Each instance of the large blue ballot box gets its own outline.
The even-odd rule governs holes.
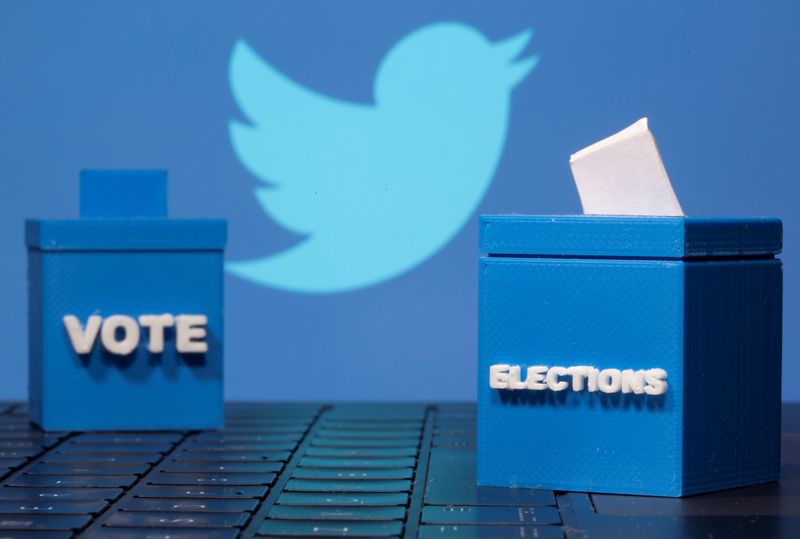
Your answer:
[[[478,392],[478,481],[480,485],[667,496],[679,496],[778,479],[779,470],[782,280],[780,219],[743,219],[581,216],[517,216],[486,216],[481,219],[480,260]]]

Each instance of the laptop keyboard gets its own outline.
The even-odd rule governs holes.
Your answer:
[[[331,405],[231,404],[226,407],[226,427],[222,431],[114,433],[43,433],[30,426],[25,405],[0,406],[0,464],[4,473],[0,490],[0,537],[62,538],[73,537],[221,538],[254,537],[409,537],[432,538],[465,537],[563,537],[556,497],[552,491],[479,488],[474,485],[475,406],[471,405]]]
[[[30,426],[25,405],[0,405],[0,538],[41,538],[96,537],[170,539],[186,537],[204,538],[273,537],[537,538],[634,537],[800,537],[800,423],[800,405],[784,405],[782,482],[678,499],[477,487],[475,483],[475,405],[388,405],[371,403],[346,405],[231,404],[226,407],[226,429],[219,431],[119,433],[43,433]]]

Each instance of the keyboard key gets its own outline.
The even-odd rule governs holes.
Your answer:
[[[235,435],[245,434],[249,435],[256,434],[265,434],[278,432],[284,427],[277,426],[254,424],[241,424],[243,425],[238,425],[226,427],[227,428],[219,432],[226,435],[231,434],[237,434]],[[291,429],[294,431],[294,425],[287,425],[286,429]],[[306,431],[308,427],[303,427],[302,432]]]
[[[510,538],[521,539],[564,539],[564,534],[560,526],[519,526],[497,525],[469,525],[465,526],[451,525],[423,525],[419,527],[418,539],[448,539],[452,538],[465,539],[506,539]]]
[[[326,438],[318,436],[312,440],[311,445],[317,447],[336,447],[359,448],[411,448],[415,451],[419,443],[419,439],[415,438],[391,439],[355,438]]]
[[[353,480],[329,480],[331,481],[320,480],[290,479],[287,483],[285,489],[289,491],[343,492],[408,492],[411,488],[411,481],[405,480],[351,481]]]
[[[302,479],[358,479],[365,480],[388,479],[411,479],[413,476],[413,468],[377,468],[363,469],[347,468],[343,469],[339,468],[296,468],[293,473],[292,477]]]
[[[146,531],[141,528],[133,528],[114,527],[80,535],[83,538],[95,538],[132,539],[234,539],[240,534],[240,529],[236,528],[225,529],[219,528],[190,529],[172,528],[147,528]]]
[[[306,427],[278,427],[267,429],[262,433],[247,433],[243,434],[216,432],[206,432],[200,433],[191,438],[190,441],[226,442],[261,442],[284,441],[298,441],[303,437]]]
[[[47,434],[37,431],[0,431],[0,440],[8,440],[12,439],[19,440],[27,440],[35,442],[42,446],[49,446],[58,441],[63,437],[56,434],[48,433]]]
[[[265,485],[271,485],[277,475],[273,473],[261,474],[200,474],[160,472],[154,476],[150,476],[146,479],[149,484],[158,485]]]
[[[107,506],[108,502],[100,500],[94,501],[81,501],[77,502],[57,501],[47,500],[49,501],[0,501],[0,513],[41,513],[64,514],[86,514],[97,513]]]
[[[399,521],[376,522],[342,521],[314,521],[266,520],[258,530],[258,535],[302,537],[337,536],[360,537],[382,537],[397,536],[401,534],[403,529],[403,523]]]
[[[260,501],[254,498],[239,498],[235,499],[207,498],[180,499],[170,498],[161,499],[153,498],[137,498],[128,499],[119,509],[126,511],[145,511],[168,512],[176,511],[183,512],[253,512]]]
[[[126,464],[108,463],[46,463],[40,462],[28,466],[25,470],[25,474],[34,475],[125,475],[142,474],[148,471],[150,466],[144,463],[136,464],[130,463]]]
[[[176,512],[139,512],[117,511],[103,524],[108,527],[160,527],[169,528],[173,527],[186,528],[227,528],[244,526],[250,517],[250,513],[242,512],[214,512],[204,513],[188,512],[184,513]]]
[[[422,513],[422,522],[432,524],[558,524],[562,521],[556,507],[512,507],[490,506],[425,506]]]
[[[282,433],[269,435],[263,434],[227,434],[219,432],[206,432],[189,438],[190,444],[249,444],[291,442],[297,442],[303,437],[301,433]]]
[[[386,423],[390,424],[394,421],[422,420],[425,416],[427,405],[421,404],[413,404],[403,405],[383,403],[370,403],[369,405],[355,404],[343,404],[337,405],[324,416],[325,420],[360,420],[381,423]]]
[[[217,432],[225,433],[229,432],[239,425],[253,425],[258,426],[264,429],[278,429],[283,428],[287,429],[308,428],[314,419],[302,416],[281,418],[276,416],[254,415],[256,416],[237,416],[233,417],[229,416],[225,418],[225,427]]]
[[[73,537],[73,532],[66,530],[14,530],[5,532],[0,529],[0,539],[69,539]]]
[[[464,433],[449,431],[438,433],[434,433],[433,441],[441,445],[445,445],[454,442],[475,442],[477,438],[476,433]]]
[[[180,442],[183,436],[181,433],[83,433],[71,439],[70,444],[82,445],[103,444],[115,444],[127,445],[150,444],[174,444]]]
[[[307,424],[313,421],[314,416],[307,414],[267,414],[263,413],[241,414],[225,414],[225,431],[238,423],[248,422],[268,425],[275,424]]]
[[[179,539],[183,538],[200,539],[234,539],[239,536],[240,528],[205,528],[201,529],[197,528],[193,529],[169,528],[148,528],[144,530],[141,528],[106,528],[94,532],[90,532],[86,534],[81,534],[81,538],[93,538],[97,537],[103,539],[110,537],[117,539]]]
[[[445,424],[439,423],[434,427],[434,435],[475,435],[477,432],[477,427],[473,424],[468,425],[453,423],[449,423]]]
[[[13,487],[63,487],[80,488],[85,487],[89,488],[102,487],[125,487],[131,484],[137,480],[136,476],[112,475],[28,475],[24,473],[15,477],[10,481],[5,484]]]
[[[162,470],[166,472],[210,473],[213,472],[236,473],[272,473],[279,472],[284,465],[280,462],[273,461],[253,462],[209,462],[187,461],[172,461],[164,466]]]
[[[23,439],[0,439],[0,450],[15,449],[27,449],[25,448],[41,449],[41,444],[34,441]]]
[[[146,463],[151,464],[156,462],[164,456],[157,453],[150,454],[92,453],[72,452],[60,453],[51,451],[41,458],[42,462],[77,463],[93,462],[98,463]]]
[[[305,456],[301,461],[299,466],[303,467],[322,468],[326,467],[333,468],[380,468],[388,467],[399,468],[413,468],[416,464],[416,459],[407,457],[403,458],[363,458],[359,459],[351,458],[331,458],[313,457]]]
[[[472,438],[440,437],[434,437],[433,442],[433,447],[472,447],[476,445],[476,439]]]
[[[118,488],[37,488],[15,487],[0,487],[0,500],[65,500],[72,501],[95,500],[112,500],[118,497],[123,491]]]
[[[282,416],[301,415],[315,415],[319,413],[321,406],[317,404],[293,403],[274,403],[252,402],[233,402],[225,404],[225,409],[228,414],[252,413],[259,414],[277,414]]]
[[[41,449],[20,449],[18,450],[0,450],[0,459],[24,459],[35,456],[41,452]]]
[[[430,505],[457,505],[472,506],[483,505],[514,506],[555,506],[555,497],[553,491],[548,490],[498,488],[476,486],[475,469],[475,454],[472,449],[454,448],[433,448],[431,455],[424,501]]]
[[[0,514],[0,529],[5,530],[76,530],[81,528],[89,522],[93,518],[89,515],[68,515],[46,514]]]
[[[283,442],[202,442],[194,443],[184,447],[184,451],[192,452],[199,451],[240,452],[239,451],[273,452],[280,451],[292,451],[298,444],[294,441],[285,441]]]
[[[421,435],[421,431],[417,429],[378,430],[340,430],[327,428],[323,428],[317,431],[318,436],[329,438],[341,438],[345,439],[356,438],[398,439],[418,439]]]
[[[404,520],[407,508],[401,506],[299,506],[277,505],[270,510],[269,518],[274,519],[299,520],[367,520],[371,521],[392,520]]]
[[[146,485],[136,490],[136,495],[141,497],[164,498],[260,498],[265,496],[268,490],[267,486],[220,486],[216,485],[195,487],[191,486],[174,486]]]
[[[327,420],[322,423],[323,429],[353,431],[377,431],[386,430],[389,428],[397,430],[406,430],[418,432],[422,430],[423,422],[418,420],[412,421],[372,422],[368,421],[346,420]]]
[[[31,427],[30,421],[26,419],[23,419],[19,421],[6,421],[0,422],[0,430],[5,431],[28,431]]]
[[[276,503],[280,504],[300,506],[306,505],[319,506],[325,505],[348,506],[387,506],[398,505],[405,506],[408,502],[408,494],[404,493],[369,493],[347,494],[305,492],[288,492],[284,491],[280,495]]]
[[[261,461],[288,461],[291,455],[288,451],[271,452],[267,453],[261,452],[240,452],[190,451],[192,452],[183,451],[176,456],[176,459],[186,461],[201,461],[205,462],[222,461],[263,462]]]
[[[393,448],[365,448],[361,449],[343,448],[309,447],[306,452],[306,456],[319,457],[362,458],[401,457],[417,457],[417,447]]]
[[[169,451],[173,448],[173,444],[163,443],[152,444],[148,443],[136,443],[128,444],[110,443],[78,444],[70,442],[63,444],[55,450],[59,453],[98,453],[102,454],[107,453],[135,454],[142,453],[165,453]]]

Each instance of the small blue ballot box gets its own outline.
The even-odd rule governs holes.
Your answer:
[[[223,252],[226,240],[225,220],[179,220],[166,218],[166,171],[85,171],[81,173],[81,218],[69,220],[28,220],[25,227],[29,264],[29,397],[32,419],[45,430],[143,430],[220,428],[223,424]]]
[[[776,480],[779,472],[782,285],[782,264],[775,256],[781,251],[782,227],[779,219],[739,219],[577,216],[483,216],[480,223],[480,263],[478,399],[478,481],[479,485],[667,496],[679,496]]]

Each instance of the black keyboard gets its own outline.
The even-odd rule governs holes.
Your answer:
[[[554,492],[550,491],[475,487],[475,406],[470,404],[424,405],[354,404],[350,405],[232,404],[226,407],[226,429],[219,431],[116,433],[43,433],[31,427],[24,404],[0,405],[0,464],[3,477],[0,489],[0,537],[65,538],[79,534],[83,537],[211,538],[264,537],[418,537],[422,538],[479,537],[551,538],[600,536],[661,537],[701,535],[727,537],[737,530],[753,537],[779,536],[799,530],[800,503],[793,514],[773,509],[782,500],[800,499],[800,435],[784,435],[792,478],[788,485],[767,485],[682,500]],[[750,512],[742,509],[741,500],[749,500]]]

